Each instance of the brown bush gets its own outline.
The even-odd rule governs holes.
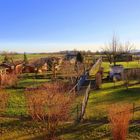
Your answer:
[[[128,104],[124,104],[120,105],[114,104],[116,105],[112,105],[109,109],[109,118],[112,131],[113,139],[116,140],[126,140],[127,135],[128,131],[129,123],[130,120],[132,115],[130,110],[132,109],[132,106]]]
[[[79,77],[78,76],[78,74],[75,68],[75,63],[71,63],[70,61],[63,61],[63,63],[62,63],[59,71],[57,72],[59,73],[64,77],[68,79],[70,78],[72,83],[76,82],[75,81],[75,78]]]
[[[31,91],[27,91],[25,95],[26,99],[28,114],[31,116],[33,120],[39,120],[41,121],[45,119],[45,114],[46,116],[45,111],[45,106],[46,102],[45,101],[46,97],[44,93],[43,94],[41,90],[33,90]]]
[[[17,82],[17,78],[18,79],[16,74],[12,73],[8,73],[10,74],[3,74],[0,76],[0,80],[1,86],[2,87],[15,86]]]
[[[7,104],[8,102],[8,98],[9,96],[4,90],[0,89],[0,113],[2,113],[6,111]]]
[[[26,91],[25,95],[27,102],[27,107],[29,115],[31,116],[33,120],[43,121],[45,123],[46,121],[47,127],[47,138],[52,140],[53,139],[55,138],[55,133],[60,122],[62,122],[66,121],[69,117],[70,112],[73,99],[74,96],[72,95],[68,95],[66,91],[65,93],[62,89],[63,86],[57,83],[53,83],[55,84],[46,84],[45,87],[47,86],[47,89],[42,88],[35,89],[29,90]]]
[[[53,138],[55,135],[55,134],[57,127],[58,126],[60,122],[64,122],[64,121],[68,120],[72,102],[73,101],[72,96],[65,95],[64,93],[57,93],[57,95],[56,93],[54,97],[53,95],[53,99],[52,97],[50,101],[49,99],[47,104],[48,108],[47,112],[48,116],[48,125],[47,125],[49,132],[48,134]]]

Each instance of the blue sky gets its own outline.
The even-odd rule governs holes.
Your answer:
[[[102,46],[109,41],[114,33],[118,36],[121,41],[128,41],[128,40],[136,45],[136,48],[140,49],[139,47],[140,41],[140,0],[0,0],[0,51],[6,50],[7,51],[30,52],[43,52],[64,50],[71,49],[100,50],[101,46]]]

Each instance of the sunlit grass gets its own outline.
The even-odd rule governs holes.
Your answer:
[[[135,103],[135,106],[140,106],[140,93],[139,95],[140,88],[140,84],[138,85],[133,86],[128,89],[130,90],[126,90],[126,89],[122,84],[122,82],[117,82],[115,88],[113,83],[106,83],[102,85],[102,89],[98,91],[92,91],[90,95],[88,104],[86,112],[86,115],[85,115],[87,119],[101,119],[107,116],[107,109],[111,104],[118,103],[128,103],[132,104]],[[134,119],[140,119],[140,112],[136,112],[134,115]]]

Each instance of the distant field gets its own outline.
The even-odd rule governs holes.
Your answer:
[[[137,61],[132,61],[128,62],[117,62],[118,66],[119,64],[124,66],[124,68],[140,68],[140,63]],[[103,62],[102,65],[103,69],[104,67],[105,72],[108,72],[110,68],[110,63],[108,62]]]
[[[27,59],[30,60],[37,59],[50,56],[63,56],[60,54],[53,54],[49,53],[51,54],[47,54],[43,53],[45,54],[25,54],[27,55]],[[21,60],[25,59],[24,58],[24,54],[13,54],[9,56],[12,57],[14,61]],[[0,62],[2,62],[4,58],[4,56],[2,55],[0,55]]]

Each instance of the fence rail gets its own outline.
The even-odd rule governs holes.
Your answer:
[[[97,73],[101,66],[102,62],[102,58],[99,58],[96,62],[91,68],[89,71],[89,75],[91,76],[95,76],[96,72]]]
[[[140,80],[140,68],[133,68],[129,69],[124,69],[123,76],[123,80]]]
[[[102,58],[99,58],[89,71],[89,72],[87,72],[83,75],[81,76],[78,82],[77,87],[78,92],[80,90],[82,86],[85,82],[87,80],[88,74],[89,73],[89,75],[96,75],[96,74],[99,70],[101,66],[102,62]]]
[[[78,121],[81,121],[83,119],[86,109],[89,97],[91,86],[91,82],[90,82],[86,90],[85,95],[83,99],[82,106],[81,107],[81,111]]]

